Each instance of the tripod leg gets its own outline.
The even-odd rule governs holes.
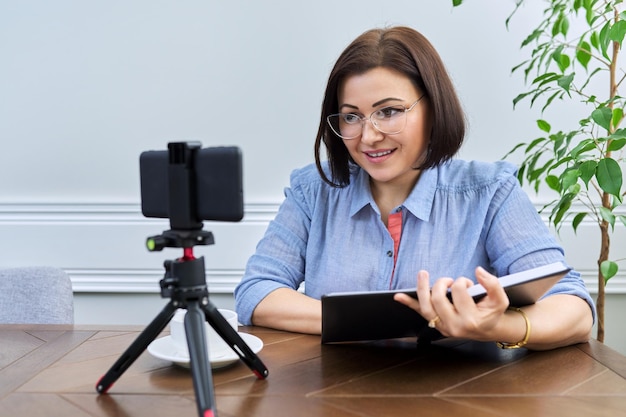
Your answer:
[[[226,320],[219,312],[217,308],[209,301],[204,307],[205,315],[208,322],[222,338],[251,370],[256,375],[258,379],[265,379],[268,375],[268,369],[260,359],[249,347],[241,337],[230,325]]]
[[[205,331],[205,315],[200,306],[199,300],[190,300],[187,306],[187,313],[185,317],[184,323],[189,353],[192,374],[199,415],[203,417],[217,416],[217,411],[215,406],[212,377],[212,372],[210,366],[208,349]]]
[[[177,308],[170,301],[118,359],[105,375],[99,380],[96,386],[96,390],[101,394],[106,393],[114,383],[125,371],[145,350],[152,341],[157,337],[170,321],[174,314]]]

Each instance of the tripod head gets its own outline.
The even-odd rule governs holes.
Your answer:
[[[181,247],[186,249],[198,245],[209,245],[214,244],[214,238],[212,232],[209,231],[199,230],[190,231],[170,229],[159,235],[151,236],[146,239],[146,246],[149,251],[160,251],[165,247]]]
[[[147,238],[146,245],[149,251],[159,251],[166,247],[175,247],[190,248],[197,245],[209,245],[215,243],[212,233],[203,230],[203,220],[240,221],[243,216],[242,159],[240,150],[236,147],[218,147],[201,149],[201,142],[170,142],[167,151],[151,151],[143,152],[140,157],[142,209],[143,216],[169,218],[171,229],[158,235]]]

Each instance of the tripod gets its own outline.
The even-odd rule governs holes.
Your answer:
[[[165,274],[160,283],[162,297],[171,299],[162,310],[118,359],[105,375],[97,382],[96,389],[98,393],[105,394],[113,384],[161,332],[171,320],[179,307],[187,310],[184,321],[192,375],[199,417],[211,417],[218,416],[214,399],[212,376],[206,339],[204,322],[207,321],[260,380],[268,377],[268,371],[264,364],[239,335],[228,323],[209,299],[209,294],[206,284],[204,257],[196,258],[193,254],[193,245],[198,244],[213,244],[212,232],[198,231],[181,231],[169,230],[160,235],[148,239],[147,245],[150,250],[159,250],[165,246],[176,247],[183,247],[184,253],[182,257],[173,261],[168,259],[164,264]]]

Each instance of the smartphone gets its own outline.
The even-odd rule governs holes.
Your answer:
[[[140,156],[141,207],[143,216],[159,218],[171,218],[179,213],[178,206],[190,208],[182,211],[189,214],[191,221],[200,222],[204,220],[225,221],[240,221],[243,217],[243,174],[241,150],[236,146],[213,147],[201,148],[199,142],[177,142],[168,144],[169,150],[157,151],[144,151]],[[181,150],[185,156],[180,159]],[[176,188],[170,193],[170,187]]]

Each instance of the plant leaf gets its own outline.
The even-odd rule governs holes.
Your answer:
[[[577,159],[580,154],[584,153],[596,148],[596,146],[595,142],[591,139],[586,139],[581,141],[580,141],[576,147],[570,151],[570,155],[575,159]]]
[[[590,38],[591,45],[597,50],[600,51],[599,38],[598,33],[595,31],[591,33]]]
[[[525,60],[516,66],[512,68],[511,73],[513,73],[521,67],[525,65],[525,64],[529,62],[529,60]]]
[[[586,69],[591,59],[591,46],[582,38],[577,48],[576,54],[576,58],[581,65]]]
[[[505,159],[510,155],[516,152],[517,150],[518,149],[526,145],[525,143],[518,143],[517,145],[505,154],[502,158],[503,159]]]
[[[599,212],[603,220],[610,224],[613,229],[614,227],[616,217],[612,212],[611,210],[605,207],[599,207]]]
[[[557,97],[559,97],[559,99],[562,99],[564,93],[559,91],[557,91],[549,97],[546,101],[541,111],[542,113],[549,107],[553,100]],[[568,93],[569,95],[569,90]]]
[[[551,168],[551,170],[553,170],[564,164],[566,164],[572,161],[573,160],[572,158],[568,156],[569,157],[562,158],[558,160],[557,161]]]
[[[626,138],[626,129],[622,128],[615,131],[614,133],[610,135],[610,138],[615,139],[619,139]]]
[[[616,151],[622,148],[626,145],[626,138],[621,138],[623,139],[616,139],[612,140],[607,149],[607,151]]]
[[[620,191],[622,183],[622,172],[618,163],[613,158],[603,158],[598,163],[596,173],[596,177],[598,181],[598,184],[602,190],[621,199],[620,195]]]
[[[575,233],[577,232],[577,229],[580,224],[584,218],[587,214],[588,213],[582,212],[580,213],[578,213],[574,218],[572,222],[572,226]]]
[[[591,26],[594,18],[593,5],[591,1],[587,1],[583,2],[583,4],[584,9],[585,7],[586,13],[586,20],[589,26]]]
[[[533,80],[531,84],[535,84],[539,87],[550,83],[554,81],[556,81],[562,76],[557,73],[550,72],[550,73],[543,74],[537,77]]]
[[[613,113],[610,108],[606,107],[602,107],[594,110],[591,115],[593,120],[599,125],[608,131],[609,131]]]
[[[550,124],[546,121],[541,119],[536,121],[539,128],[540,129],[545,132],[548,133],[550,132],[551,128]]]
[[[542,33],[542,30],[538,29],[536,29],[522,42],[521,46],[522,48],[526,46],[532,42],[540,37]]]
[[[567,169],[561,176],[562,189],[565,190],[569,190],[571,186],[577,183],[578,179],[580,176],[580,171],[577,169]]]
[[[566,193],[561,198],[555,205],[550,216],[550,218],[555,226],[555,227],[559,227],[558,226],[566,212],[568,211],[571,206],[571,202],[575,196],[575,195],[571,193]]]
[[[513,99],[513,108],[514,106],[514,109],[518,102],[525,98],[527,96],[533,93],[535,91],[531,91],[531,92],[522,93]]]
[[[608,34],[609,40],[617,42],[621,45],[623,40],[626,33],[626,21],[618,20],[610,29]]]
[[[611,62],[611,60],[608,54],[608,48],[610,41],[609,37],[609,33],[611,25],[610,21],[605,23],[600,32],[598,36],[599,44],[599,50],[602,54],[604,58]]]
[[[570,66],[571,62],[571,60],[569,56],[561,53],[556,60],[558,66],[561,71],[561,72],[565,72],[566,69]]]
[[[613,109],[612,114],[612,121],[611,126],[614,127],[619,126],[623,117],[623,109],[618,107]]]
[[[575,73],[571,73],[571,74],[560,77],[558,81],[557,80],[558,85],[569,93],[570,89],[570,85],[571,85],[574,79]]]
[[[535,147],[539,144],[546,141],[547,139],[542,137],[534,140],[529,144],[525,150],[525,154],[527,154]]]
[[[600,268],[601,273],[604,278],[605,284],[607,283],[609,279],[616,275],[619,269],[618,264],[612,261],[606,260],[601,263]]]
[[[559,30],[561,34],[565,37],[566,37],[569,29],[569,21],[567,17],[564,13],[561,17],[561,21],[559,26]],[[623,39],[623,34],[622,37]]]
[[[580,175],[581,180],[584,182],[587,187],[589,182],[594,175],[596,171],[597,163],[593,160],[583,162],[579,167]]]
[[[545,181],[550,188],[558,192],[560,192],[561,188],[560,186],[560,182],[557,176],[553,175],[550,175],[546,176]]]

